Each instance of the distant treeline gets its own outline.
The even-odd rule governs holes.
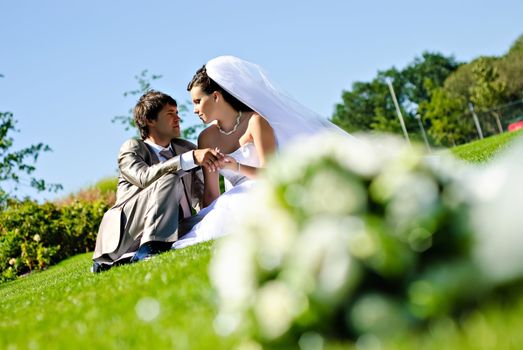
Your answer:
[[[425,52],[402,70],[393,67],[384,71],[378,71],[377,76],[369,82],[355,82],[350,90],[342,92],[342,102],[337,105],[331,121],[350,132],[365,131],[380,131],[401,133],[400,125],[387,82],[389,78],[394,88],[409,134],[415,138],[419,138],[420,130],[415,117],[419,114],[432,144],[446,146],[466,143],[478,137],[478,131],[473,119],[473,111],[478,117],[479,123],[484,133],[489,134],[505,131],[507,124],[523,118],[523,34],[513,44],[507,53],[499,57],[479,57],[467,63],[457,62],[454,57],[432,52]]]

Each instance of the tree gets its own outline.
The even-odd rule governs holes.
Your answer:
[[[480,58],[472,69],[473,76],[475,82],[470,88],[470,100],[477,108],[491,112],[495,118],[500,134],[503,130],[500,120],[501,118],[499,111],[495,111],[495,107],[501,104],[504,100],[504,94],[506,87],[505,82],[501,81],[497,70],[494,65],[495,59]]]
[[[370,130],[370,119],[374,114],[374,102],[371,97],[375,96],[371,83],[355,82],[352,86],[352,91],[343,91],[342,96],[342,103],[336,105],[334,114],[331,121],[349,132]],[[368,98],[362,98],[362,96],[368,96]]]
[[[496,67],[499,74],[499,79],[504,82],[506,87],[505,92],[505,96],[506,100],[511,101],[523,99],[523,34],[513,44],[507,54],[501,57],[496,63]]]
[[[391,79],[402,109],[402,113],[406,113],[403,105],[405,94],[399,92],[403,91],[405,82],[399,71],[394,68],[384,71],[379,71],[377,76],[370,82],[355,82],[352,86],[352,91],[344,91],[342,95],[343,103],[336,105],[336,110],[332,118],[332,121],[349,132],[374,130],[392,132],[401,132],[400,124],[397,118],[393,101],[391,98],[387,80]]]
[[[498,57],[481,57],[461,66],[449,76],[444,85],[445,90],[452,96],[457,96],[475,105],[484,132],[490,134],[501,130],[501,126],[513,121],[520,119],[523,114],[523,109],[520,102],[523,98],[523,34],[514,43],[505,55]],[[463,112],[463,118],[470,121],[470,115],[466,106]]]
[[[352,90],[342,92],[342,103],[336,105],[335,112],[332,117],[332,121],[349,132],[374,130],[401,133],[401,129],[386,80],[391,80],[408,130],[417,130],[417,124],[414,117],[418,113],[419,105],[430,100],[430,90],[436,87],[442,86],[446,78],[460,66],[453,57],[447,57],[437,53],[424,52],[420,57],[416,57],[413,62],[402,70],[398,70],[394,67],[384,71],[379,71],[376,77],[370,82],[357,82],[352,85]]]
[[[510,54],[516,52],[523,52],[523,34],[522,34],[515,40],[510,49],[508,54]]]
[[[421,57],[416,57],[413,62],[401,72],[407,82],[405,92],[410,102],[417,104],[429,100],[432,88],[443,86],[445,81],[460,65],[452,56],[448,57],[438,53],[423,52]]]
[[[465,98],[468,102],[470,99],[470,86],[474,84],[474,79],[472,71],[472,66],[470,62],[461,66],[444,81],[443,88],[453,96],[459,96]]]
[[[465,117],[466,101],[463,97],[458,96],[454,96],[446,89],[442,87],[431,89],[430,96],[430,100],[420,104],[420,113],[425,124],[430,126],[427,132],[437,145],[452,146],[470,141],[476,137],[473,121]]]
[[[28,184],[23,183],[24,179],[23,174],[30,175],[37,169],[34,166],[41,152],[47,152],[52,150],[48,145],[42,143],[34,144],[19,150],[13,152],[12,148],[14,139],[9,134],[13,132],[17,132],[16,125],[17,122],[12,112],[0,112],[0,205],[4,205],[9,197],[17,197],[14,194],[7,190],[6,185],[10,183],[14,184],[14,190],[16,191],[19,185],[29,185],[39,191],[50,191],[55,192],[63,188],[60,184],[48,184],[42,179],[38,179],[30,176]]]
[[[157,75],[153,74],[149,76],[148,70],[143,70],[140,74],[135,76],[137,82],[139,87],[133,90],[127,91],[123,93],[123,97],[132,96],[140,96],[152,89],[152,82],[162,77],[162,75]],[[125,128],[126,131],[136,127],[134,120],[132,116],[133,109],[130,108],[127,115],[121,115],[113,117],[111,121],[114,123],[119,121]],[[204,125],[200,124],[182,129],[182,137],[186,139],[192,139],[203,126]],[[178,109],[182,116],[189,111],[187,104],[178,102]],[[136,128],[138,138],[140,134]]]
[[[466,64],[459,63],[452,57],[448,57],[438,53],[425,52],[402,70],[394,68],[378,72],[376,77],[369,82],[355,82],[350,90],[342,92],[342,103],[337,104],[332,118],[333,122],[350,132],[376,130],[401,133],[390,94],[386,85],[387,79],[391,79],[408,131],[418,130],[413,117],[420,113],[428,134],[439,145],[452,145],[467,142],[477,137],[473,120],[468,107],[469,102],[474,104],[480,117],[486,112],[489,116],[480,120],[484,130],[491,133],[495,129],[502,130],[502,121],[517,120],[523,113],[520,102],[523,97],[523,34],[513,44],[507,54],[500,57],[481,57]]]

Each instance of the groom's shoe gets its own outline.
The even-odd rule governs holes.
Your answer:
[[[139,261],[143,261],[151,259],[154,256],[165,251],[169,250],[172,245],[172,242],[149,241],[141,245],[135,255],[131,258],[130,263],[134,263]]]
[[[94,273],[98,273],[109,270],[112,266],[112,265],[103,263],[93,262],[93,264],[91,268],[91,272]]]

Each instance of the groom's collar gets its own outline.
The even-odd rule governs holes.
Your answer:
[[[170,143],[168,147],[164,147],[156,144],[152,141],[149,139],[145,139],[144,142],[151,146],[155,151],[155,152],[159,154],[160,151],[167,150],[175,151],[172,146],[172,143]]]

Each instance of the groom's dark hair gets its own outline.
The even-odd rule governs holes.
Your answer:
[[[208,95],[212,94],[215,91],[219,91],[222,95],[226,102],[227,102],[237,111],[252,111],[252,109],[226,91],[218,84],[212,79],[207,75],[205,64],[203,67],[197,70],[190,83],[188,84],[187,91],[190,91],[194,87],[200,87],[203,92]]]
[[[176,101],[170,96],[164,93],[154,90],[150,90],[141,96],[133,110],[134,121],[139,130],[142,139],[146,139],[149,135],[149,130],[147,125],[147,121],[157,120],[159,112],[167,105],[177,106]]]

